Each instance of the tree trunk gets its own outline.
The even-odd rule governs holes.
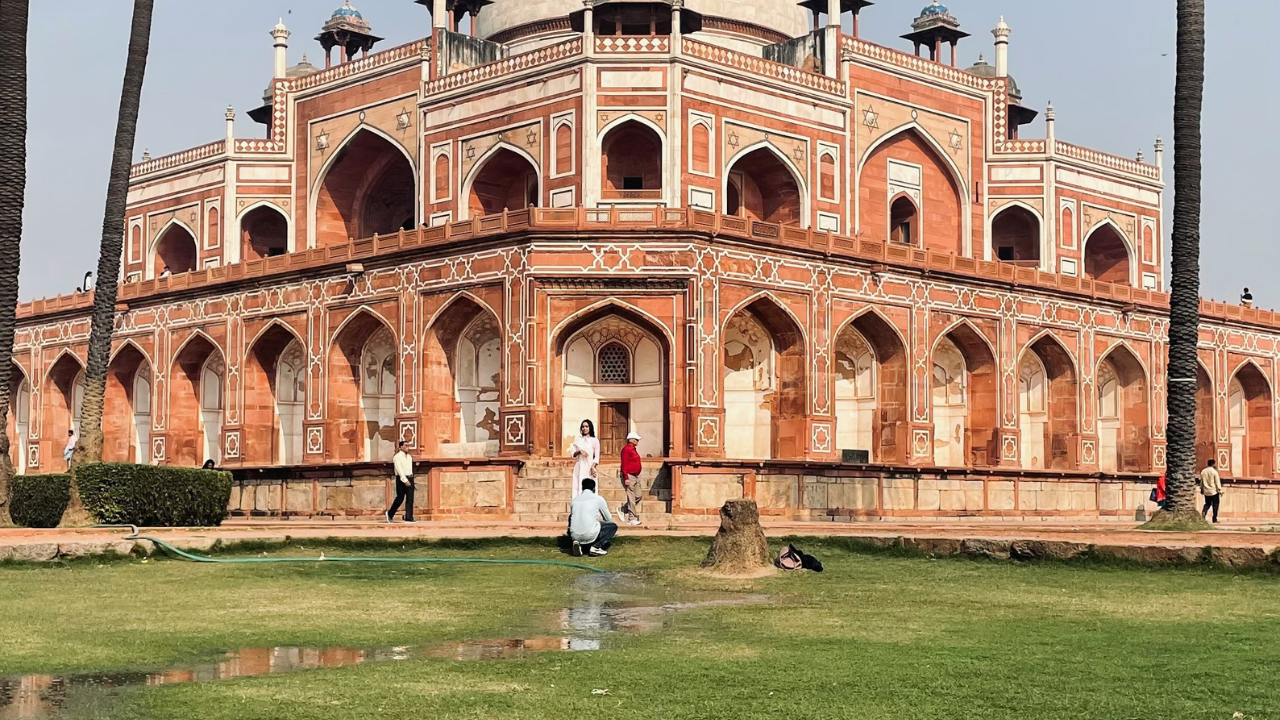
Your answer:
[[[102,457],[104,396],[116,314],[116,304],[122,257],[127,197],[141,96],[149,50],[154,0],[135,0],[127,60],[123,84],[101,236],[99,263],[95,281],[80,437],[73,458],[73,464],[100,461]],[[64,522],[72,523],[85,517],[73,473],[71,497]]]
[[[728,500],[720,510],[721,524],[702,567],[722,574],[735,575],[752,573],[771,563],[767,541],[760,523],[757,504],[751,500]]]
[[[1167,400],[1168,412],[1167,441],[1167,470],[1168,520],[1196,520],[1196,427],[1197,347],[1199,328],[1199,274],[1201,191],[1201,115],[1204,79],[1205,0],[1177,0],[1177,63],[1174,112],[1174,198],[1171,255],[1171,287]]]
[[[10,406],[12,354],[15,332],[26,176],[27,94],[27,36],[29,0],[0,0],[0,525],[9,524],[9,486],[14,472],[7,429],[8,414]],[[21,444],[26,439],[19,437],[17,441]]]

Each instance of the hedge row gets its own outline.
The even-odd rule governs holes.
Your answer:
[[[70,497],[71,476],[66,474],[52,474],[48,475],[19,475],[12,478],[10,484],[10,516],[16,525],[34,528],[53,528],[58,526],[69,503]]]
[[[79,492],[86,509],[99,522],[105,524],[133,524],[141,526],[217,526],[227,517],[232,483],[230,473],[179,467],[141,465],[118,463],[94,463],[81,465],[75,469]]]

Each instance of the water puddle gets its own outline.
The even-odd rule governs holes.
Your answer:
[[[662,629],[673,614],[685,611],[766,603],[767,597],[758,595],[719,595],[703,593],[676,593],[648,586],[631,577],[616,575],[591,575],[576,579],[574,587],[578,602],[553,614],[542,626],[553,628],[544,634],[448,642],[431,645],[364,648],[348,647],[288,647],[248,648],[231,651],[214,660],[154,671],[93,673],[60,676],[34,675],[0,678],[0,720],[56,717],[67,708],[105,702],[113,690],[126,687],[206,682],[365,664],[430,659],[465,661],[520,659],[537,653],[595,651],[608,648],[610,636],[651,632]]]

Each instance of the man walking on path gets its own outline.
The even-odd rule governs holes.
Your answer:
[[[627,500],[619,511],[621,515],[628,518],[628,522],[632,525],[641,525],[640,507],[644,492],[641,480],[642,466],[641,458],[638,451],[638,445],[642,438],[637,432],[630,432],[627,437],[627,443],[623,448],[621,454],[621,480],[626,492]]]
[[[1206,515],[1212,507],[1213,512],[1212,523],[1218,523],[1218,519],[1221,496],[1223,490],[1219,474],[1215,467],[1216,461],[1210,458],[1207,463],[1207,467],[1201,472],[1201,490],[1205,500],[1201,515]]]
[[[617,533],[618,527],[609,512],[606,501],[596,493],[596,480],[589,478],[581,480],[581,491],[571,504],[569,532],[572,543],[572,556],[581,558],[584,548],[592,556],[601,556],[606,555],[612,540]]]
[[[398,450],[393,459],[393,468],[396,486],[396,498],[390,509],[386,511],[385,516],[388,523],[393,523],[395,515],[403,503],[405,508],[404,513],[404,521],[411,524],[416,522],[413,517],[415,484],[414,480],[413,457],[408,453],[406,441],[401,440],[397,446]]]

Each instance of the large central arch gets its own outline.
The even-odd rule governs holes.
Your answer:
[[[345,245],[349,240],[396,233],[401,229],[412,230],[417,226],[417,178],[411,158],[401,146],[371,128],[362,127],[349,136],[345,143],[335,151],[323,169],[316,187],[313,216],[316,246]]]
[[[577,435],[582,420],[589,419],[595,423],[600,440],[602,458],[618,458],[628,432],[635,431],[642,436],[639,452],[645,457],[664,457],[668,446],[669,428],[669,372],[670,344],[667,334],[654,320],[626,305],[609,303],[571,318],[557,329],[555,347],[557,355],[552,378],[552,404],[558,413],[555,427],[560,428],[558,454],[566,453]]]

